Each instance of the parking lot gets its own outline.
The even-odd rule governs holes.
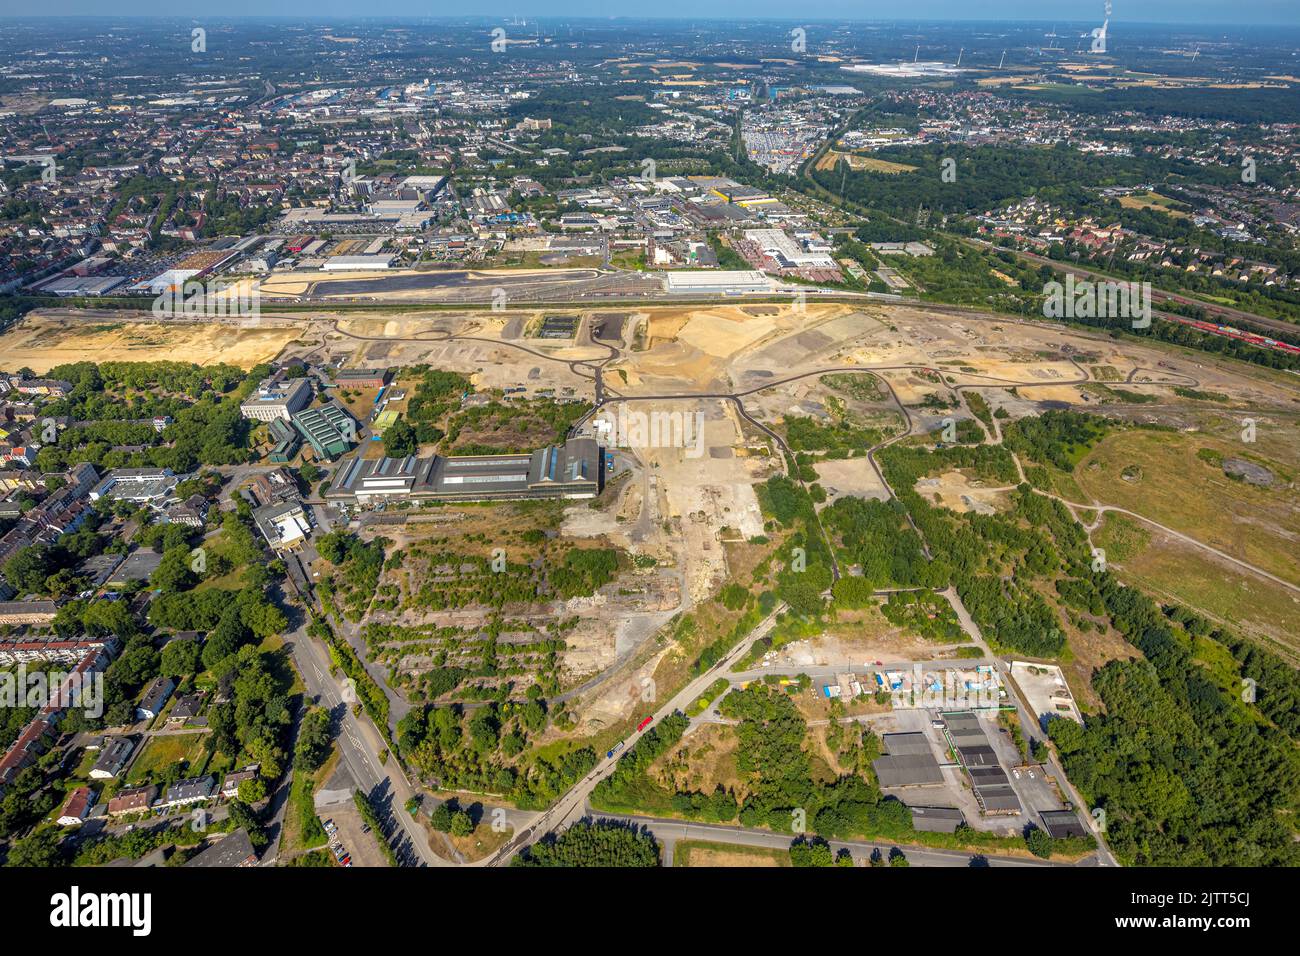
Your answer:
[[[332,818],[323,821],[323,826],[329,838],[329,850],[339,865],[350,868],[353,864],[350,851],[344,844],[339,834],[337,825]]]
[[[320,810],[322,824],[329,820],[335,829],[330,833],[331,851],[338,859],[336,847],[340,847],[350,856],[352,867],[384,867],[388,865],[378,847],[376,834],[367,827],[355,806],[350,803],[341,804]],[[327,824],[327,833],[330,828]]]

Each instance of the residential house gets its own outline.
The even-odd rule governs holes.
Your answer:
[[[30,601],[18,601],[0,602],[0,625],[46,624],[52,622],[57,612],[57,605],[55,601],[34,600]]]
[[[168,522],[183,524],[198,528],[203,527],[209,510],[209,503],[202,495],[194,494],[187,498],[184,502],[172,505],[165,510],[164,515]]]
[[[216,785],[215,777],[211,775],[201,777],[182,780],[168,787],[159,805],[168,809],[202,802],[211,798]]]
[[[109,817],[119,816],[147,811],[150,807],[157,795],[158,789],[156,785],[147,785],[138,787],[121,789],[108,803],[107,810]]]
[[[233,771],[227,774],[221,788],[221,795],[228,799],[232,799],[238,795],[239,785],[246,780],[256,780],[259,768],[256,764],[237,771]]]
[[[257,857],[247,830],[239,829],[221,839],[185,863],[185,867],[213,868],[248,867],[256,865]]]
[[[135,748],[135,743],[130,737],[119,736],[110,739],[106,738],[99,757],[89,773],[91,777],[97,779],[116,779],[126,767]]]
[[[96,793],[88,786],[81,786],[72,790],[57,820],[58,824],[66,827],[80,825],[88,817],[96,802]]]
[[[200,692],[179,697],[169,714],[169,722],[181,723],[197,716],[201,712],[206,697],[205,693]]]
[[[136,708],[135,715],[137,720],[147,720],[157,717],[174,691],[176,684],[171,678],[159,675],[146,688]]]

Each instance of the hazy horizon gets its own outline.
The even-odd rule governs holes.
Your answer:
[[[990,0],[973,4],[959,0],[913,0],[905,17],[896,16],[896,7],[884,4],[867,5],[851,0],[826,0],[812,17],[792,16],[790,4],[764,0],[661,0],[651,14],[641,4],[606,0],[515,0],[498,10],[467,13],[451,4],[416,3],[411,0],[371,0],[364,14],[358,13],[353,0],[315,0],[308,9],[278,0],[230,0],[215,16],[210,4],[180,0],[126,0],[108,13],[97,0],[69,0],[48,4],[42,14],[0,8],[0,18],[46,20],[67,17],[104,19],[127,18],[172,19],[301,19],[306,21],[400,19],[505,19],[513,17],[615,19],[638,21],[672,20],[721,21],[787,20],[809,22],[1086,22],[1105,18],[1103,3],[1096,0]],[[1291,0],[1265,0],[1231,9],[1234,20],[1225,20],[1225,6],[1215,0],[1149,0],[1143,4],[1114,3],[1110,19],[1114,24],[1227,27],[1300,26],[1300,5]]]

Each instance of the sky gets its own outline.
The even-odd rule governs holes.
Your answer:
[[[1098,21],[1103,17],[1103,0],[876,0],[820,0],[811,6],[787,0],[494,0],[490,3],[440,0],[224,0],[219,5],[207,0],[47,0],[35,4],[21,0],[0,0],[0,16],[90,16],[123,15],[204,17],[270,16],[309,17],[403,16],[410,17],[481,15],[505,18],[515,16],[567,16],[706,19],[759,18],[797,19],[802,13],[818,20],[888,20],[892,19]],[[1245,3],[1226,3],[1222,0],[1114,0],[1112,21],[1181,24],[1227,23],[1300,25],[1300,0],[1251,0]]]

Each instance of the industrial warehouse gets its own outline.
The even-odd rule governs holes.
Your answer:
[[[984,814],[1020,814],[1021,804],[977,716],[971,712],[945,714],[946,732],[950,745],[968,774],[977,801]]]
[[[365,459],[354,458],[341,466],[325,498],[334,503],[366,506],[389,501],[414,500],[479,500],[542,497],[587,498],[597,496],[601,487],[601,450],[593,438],[577,438],[527,454],[447,457],[443,456]]]
[[[774,282],[760,270],[713,271],[671,271],[666,273],[665,288],[668,294],[723,295],[738,295],[748,293],[767,293],[773,291]]]

